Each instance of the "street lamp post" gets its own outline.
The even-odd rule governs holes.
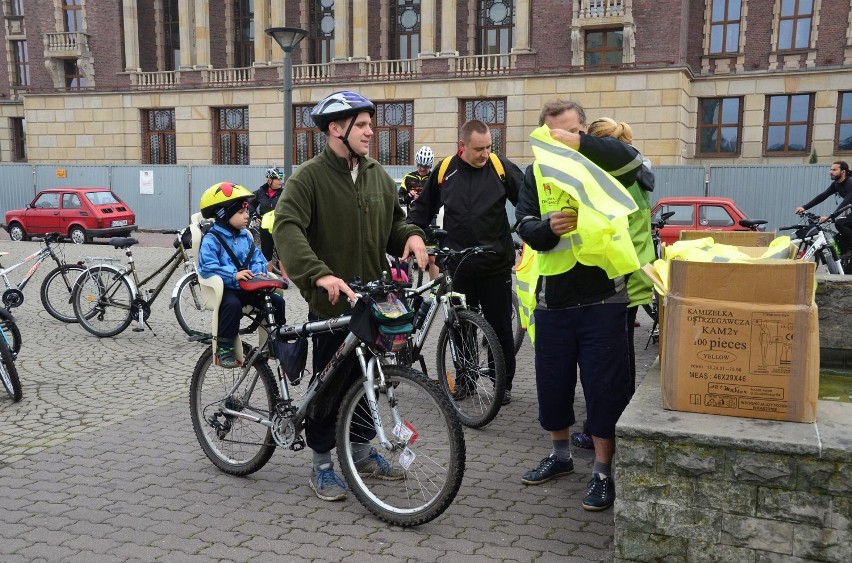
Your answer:
[[[284,107],[283,132],[284,154],[283,172],[286,180],[292,175],[292,155],[293,151],[292,136],[292,67],[291,52],[302,39],[308,35],[308,31],[299,28],[285,27],[273,27],[265,30],[266,34],[270,36],[277,42],[284,52],[283,67],[283,103]]]

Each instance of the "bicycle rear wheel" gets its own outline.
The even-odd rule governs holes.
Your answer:
[[[505,391],[506,375],[504,356],[496,334],[493,329],[482,316],[466,310],[457,310],[456,321],[443,327],[438,340],[437,370],[439,382],[449,397],[462,423],[470,428],[480,428],[492,421],[499,411]]]
[[[65,264],[54,269],[47,274],[41,286],[40,295],[42,303],[46,311],[53,317],[63,322],[70,323],[77,322],[73,307],[72,296],[75,281],[86,268],[76,264]]]
[[[212,312],[205,309],[201,293],[201,288],[196,273],[184,279],[177,291],[177,296],[174,306],[175,315],[180,326],[189,336],[194,337],[198,336],[211,338]]]
[[[387,450],[375,437],[374,422],[366,406],[364,385],[360,380],[349,389],[341,404],[337,430],[338,457],[341,471],[357,499],[371,512],[384,521],[401,526],[414,526],[430,521],[442,514],[455,498],[462,481],[465,463],[465,448],[463,430],[447,398],[435,384],[419,372],[400,366],[382,365],[387,386],[378,390],[377,412],[391,447]],[[401,478],[390,480],[358,472],[367,455],[379,453],[394,470],[402,474]],[[416,436],[407,436],[398,425],[404,423],[406,430],[416,432]]]
[[[206,456],[223,472],[239,476],[247,475],[260,469],[269,461],[276,447],[269,428],[254,422],[222,413],[224,406],[235,411],[246,412],[270,420],[278,394],[276,381],[268,365],[259,359],[248,367],[248,375],[236,390],[230,392],[242,374],[242,369],[224,369],[214,364],[212,345],[204,351],[197,362],[192,377],[190,389],[190,413],[195,434]],[[252,348],[244,343],[244,354],[247,359]]]
[[[97,266],[88,269],[76,280],[72,300],[75,316],[80,324],[90,333],[100,337],[111,337],[124,331],[131,324],[133,294],[129,283],[120,271],[111,267]]]
[[[0,380],[13,402],[19,402],[22,398],[22,388],[10,348],[4,339],[0,336]]]
[[[22,345],[22,337],[19,328],[16,323],[13,316],[5,308],[0,308],[0,330],[2,330],[6,338],[7,344],[11,351],[13,359],[15,359],[19,353]]]

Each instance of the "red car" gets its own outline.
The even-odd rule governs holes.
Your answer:
[[[680,240],[680,231],[685,230],[709,230],[736,231],[755,230],[748,226],[741,225],[741,221],[748,219],[745,213],[738,208],[732,199],[720,197],[667,197],[659,200],[652,209],[652,223],[662,214],[668,212],[674,212],[660,231],[661,240],[669,245],[676,241]],[[762,224],[758,229],[763,230]]]
[[[24,241],[33,236],[41,236],[51,232],[57,232],[77,244],[89,242],[95,237],[126,236],[137,228],[133,211],[109,189],[95,187],[48,188],[40,192],[26,208],[6,211],[4,227],[13,241]]]

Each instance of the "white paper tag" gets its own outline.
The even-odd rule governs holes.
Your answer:
[[[407,470],[413,462],[416,457],[415,453],[407,447],[406,447],[400,455],[399,462],[402,467]]]
[[[397,423],[394,427],[393,431],[393,435],[398,439],[403,442],[408,443],[414,434],[414,432],[407,426],[401,423]]]

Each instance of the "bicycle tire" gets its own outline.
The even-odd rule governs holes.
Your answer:
[[[418,525],[432,520],[442,514],[455,498],[462,482],[465,464],[465,446],[463,429],[448,399],[436,384],[420,373],[402,366],[386,365],[382,367],[387,387],[378,390],[377,411],[388,439],[393,445],[390,454],[375,439],[364,435],[364,428],[373,428],[373,421],[364,404],[365,390],[362,380],[351,386],[341,404],[337,432],[338,458],[341,471],[354,495],[369,511],[385,522],[405,527]],[[365,455],[363,443],[386,456],[387,463],[404,474],[400,480],[388,480],[359,474],[356,455]],[[406,441],[394,431],[396,420],[404,421],[419,434],[416,439]],[[407,448],[415,457],[405,469],[398,459]]]
[[[248,398],[225,395],[233,386],[242,373],[242,368],[225,369],[215,365],[211,345],[201,355],[194,368],[189,391],[190,411],[193,428],[200,445],[205,454],[218,469],[230,475],[241,476],[250,474],[262,468],[270,459],[276,448],[270,428],[254,422],[238,418],[229,418],[219,413],[220,407],[226,403],[234,410],[248,409],[269,419],[278,397],[276,381],[267,363],[259,358],[247,369],[255,371],[262,385],[244,385],[254,380],[253,375],[247,378],[239,390],[244,392],[250,387],[252,392]],[[250,355],[251,347],[244,343],[243,348],[246,359]],[[213,425],[213,421],[222,424],[222,429]]]
[[[12,355],[10,348],[4,339],[0,337],[0,380],[13,402],[19,402],[22,398],[22,389],[20,380]]]
[[[829,248],[823,248],[819,253],[828,270],[829,274],[839,275],[840,271],[836,257],[835,257],[833,249]]]
[[[81,273],[85,271],[85,267],[75,264],[65,264],[55,268],[48,273],[42,283],[40,291],[40,297],[45,310],[54,318],[66,323],[74,323],[78,322],[73,309],[72,296],[75,282]]]
[[[521,348],[526,331],[521,324],[521,318],[519,309],[520,305],[516,294],[512,291],[512,318],[514,355],[516,355]]]
[[[426,271],[420,270],[417,263],[416,258],[412,255],[407,260],[409,281],[415,288],[423,285],[428,267]]]
[[[197,274],[193,274],[183,280],[178,288],[174,311],[178,323],[187,335],[194,337],[212,338],[212,312],[205,309],[201,293],[201,287],[198,281]]]
[[[114,336],[124,331],[131,324],[133,295],[130,284],[119,269],[107,266],[95,266],[86,271],[77,279],[72,296],[75,316],[82,327],[93,335],[104,338]]]
[[[13,359],[16,359],[20,351],[22,344],[22,338],[19,327],[11,314],[5,308],[0,308],[0,330],[2,330],[5,335],[7,344],[12,352]]]
[[[438,379],[457,413],[462,424],[471,428],[480,428],[491,422],[499,412],[505,391],[507,377],[503,352],[495,331],[482,316],[467,310],[457,310],[454,323],[444,325],[438,339],[437,350],[437,367]],[[453,360],[453,351],[451,345],[451,332],[455,343],[457,360]]]

